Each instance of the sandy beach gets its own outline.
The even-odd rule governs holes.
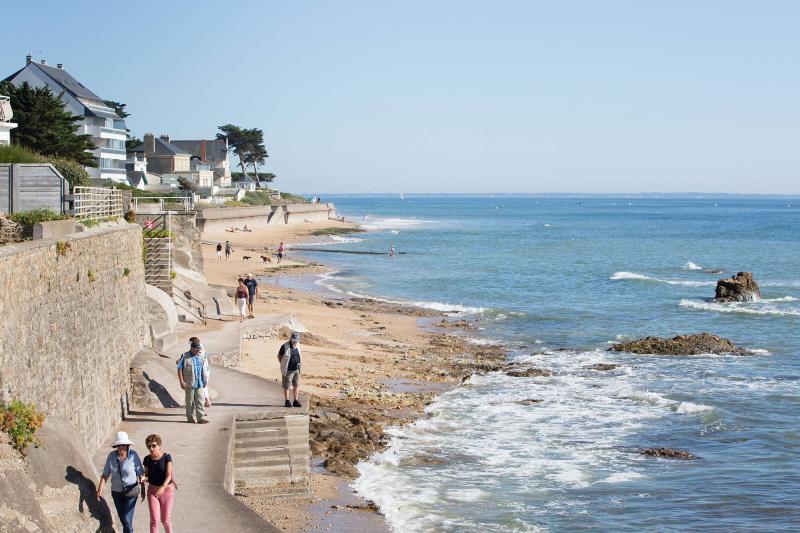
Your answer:
[[[316,529],[389,531],[374,504],[362,499],[351,491],[347,481],[357,476],[356,463],[385,448],[384,428],[413,421],[435,395],[457,384],[477,370],[494,370],[502,365],[506,354],[499,348],[470,344],[460,332],[472,324],[447,321],[443,313],[360,298],[347,298],[323,292],[293,289],[284,277],[280,286],[274,282],[278,276],[305,276],[326,271],[323,264],[305,262],[291,246],[298,243],[323,242],[331,238],[312,234],[326,228],[356,228],[354,224],[331,221],[265,228],[251,232],[220,232],[203,234],[204,270],[209,284],[233,288],[237,278],[251,271],[258,279],[260,292],[255,308],[255,314],[292,314],[302,326],[303,375],[300,392],[310,394],[311,444],[315,467],[310,487],[282,487],[246,490],[237,494],[242,501],[289,533]],[[242,370],[276,382],[280,377],[276,353],[290,331],[285,331],[280,338],[244,339]],[[230,260],[217,260],[214,243],[231,240],[234,250]],[[286,257],[279,265],[274,253],[281,241],[288,247]],[[263,262],[261,255],[271,258],[271,262]]]

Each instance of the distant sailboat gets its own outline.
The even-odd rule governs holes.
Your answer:
[[[405,199],[403,194],[401,192],[400,197],[400,199],[403,200]]]

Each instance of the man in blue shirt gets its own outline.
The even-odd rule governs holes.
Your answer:
[[[258,284],[252,273],[248,273],[244,283],[248,290],[248,306],[249,318],[254,318],[254,301],[258,294]]]
[[[185,405],[187,421],[190,423],[195,423],[195,413],[198,424],[204,424],[209,423],[209,419],[205,418],[204,393],[204,389],[206,385],[203,369],[203,360],[200,354],[201,346],[198,342],[193,342],[190,347],[190,351],[183,354],[178,364],[177,369],[178,376],[181,387],[185,392]]]

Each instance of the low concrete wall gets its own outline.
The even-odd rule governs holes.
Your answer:
[[[271,225],[290,224],[307,222],[326,221],[336,217],[336,211],[333,202],[324,204],[291,204],[275,206],[205,209],[198,211],[197,218],[197,227],[203,232],[211,232],[224,231],[232,226],[241,230],[246,224],[249,228],[257,229]]]
[[[37,223],[33,225],[33,232],[32,236],[34,240],[59,237],[75,233],[77,226],[75,219],[67,219],[69,220],[50,221]]]
[[[211,232],[224,231],[232,226],[241,229],[246,225],[250,228],[262,228],[267,226],[268,222],[268,217],[272,210],[270,206],[258,206],[260,207],[222,208],[201,209],[197,213],[197,228],[202,232]]]
[[[0,402],[7,402],[14,398],[33,403],[47,415],[62,415],[79,430],[88,450],[95,451],[119,423],[126,405],[130,381],[129,368],[132,360],[142,347],[146,332],[146,307],[141,228],[137,225],[121,222],[106,224],[57,239],[30,241],[0,247],[0,359]],[[69,246],[57,246],[60,240]]]

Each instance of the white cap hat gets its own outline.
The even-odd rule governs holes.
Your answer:
[[[129,439],[127,432],[122,431],[117,432],[115,441],[113,442],[111,446],[114,447],[121,445],[131,445],[135,444]]]

